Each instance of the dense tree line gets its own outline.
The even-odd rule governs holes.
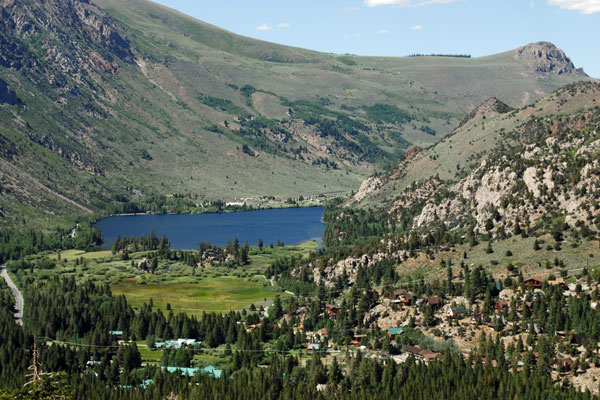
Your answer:
[[[389,361],[384,364],[365,357],[360,353],[345,356],[347,367],[342,367],[336,359],[330,366],[326,366],[316,352],[305,367],[299,366],[296,357],[270,356],[265,368],[243,368],[222,379],[213,379],[206,377],[185,378],[177,374],[169,374],[157,369],[143,368],[138,373],[152,377],[154,382],[145,389],[108,384],[103,380],[87,375],[71,379],[72,398],[137,399],[162,399],[171,393],[184,399],[203,398],[288,399],[322,398],[363,399],[387,399],[391,398],[414,399],[440,398],[457,399],[542,399],[579,400],[598,399],[587,392],[579,392],[572,388],[557,387],[548,376],[536,368],[516,373],[511,372],[506,368],[493,368],[489,362],[485,365],[448,354],[442,360],[427,365],[415,362],[413,358],[401,365]],[[320,391],[316,390],[319,384],[327,385]],[[19,393],[4,392],[15,398]]]
[[[544,369],[527,361],[521,371],[481,364],[477,356],[467,360],[448,351],[443,360],[426,365],[417,363],[411,358],[401,366],[389,360],[385,363],[365,358],[360,353],[344,355],[344,367],[336,361],[327,367],[316,352],[304,368],[296,358],[267,351],[269,347],[281,353],[304,346],[306,339],[301,332],[294,332],[295,310],[301,305],[292,300],[285,305],[277,298],[267,318],[251,313],[205,314],[200,318],[156,312],[150,303],[135,312],[122,297],[113,297],[108,286],[86,283],[77,285],[74,280],[57,278],[42,284],[32,284],[26,292],[26,328],[21,328],[12,321],[11,299],[6,289],[1,292],[0,335],[0,381],[5,391],[2,395],[27,398],[23,391],[12,392],[22,385],[27,365],[31,363],[32,333],[37,334],[42,366],[47,371],[64,371],[74,398],[163,398],[172,392],[186,398],[301,398],[311,397],[332,398],[440,398],[523,398],[592,399],[591,395],[555,386]],[[118,345],[108,330],[123,330],[124,337],[134,339],[191,337],[201,339],[206,347],[235,345],[235,350],[230,351],[231,365],[222,379],[203,377],[186,378],[151,367],[142,368],[140,355],[135,345]],[[364,315],[379,298],[371,287],[373,277],[361,268],[355,285],[335,316],[328,315],[324,306],[338,295],[335,288],[317,287],[315,296],[303,299],[302,304],[309,310],[304,322],[306,330],[325,328],[330,332],[329,338],[322,338],[324,347],[329,340],[339,343],[348,343],[356,333],[368,333],[363,341],[371,347],[392,350],[386,336],[365,322]],[[556,328],[576,327],[592,334],[598,324],[585,296],[571,299],[568,309],[555,294],[556,288],[548,288],[546,297],[549,313],[542,317],[541,307],[533,306],[532,316],[553,320]],[[498,344],[481,341],[479,355],[503,361],[506,354],[520,354],[517,349],[498,348]],[[477,297],[488,291],[490,278],[480,270],[467,271]],[[190,353],[172,350],[163,354],[163,365],[190,366]],[[82,347],[46,342],[46,337],[96,345],[91,347]],[[411,288],[423,293],[439,290],[422,281]],[[400,345],[415,344],[412,337],[400,339]],[[144,390],[140,385],[148,377],[154,382]],[[248,332],[242,323],[257,325],[256,329]],[[290,321],[279,319],[285,312],[293,316]],[[88,363],[91,359],[98,362],[91,373]],[[317,393],[317,384],[326,384],[325,389]]]
[[[52,230],[46,231],[31,229],[21,231],[9,230],[4,230],[0,231],[0,263],[9,260],[16,260],[22,258],[27,255],[35,254],[43,251],[73,248],[87,250],[102,244],[103,240],[101,231],[97,228],[93,227],[88,223],[81,223],[75,231],[59,228]]]
[[[6,388],[15,389],[22,386],[26,381],[25,375],[31,359],[31,355],[30,351],[32,347],[33,337],[22,328],[15,323],[13,314],[14,312],[14,299],[3,279],[0,279],[0,388]]]
[[[129,252],[133,252],[157,250],[160,255],[165,256],[170,247],[170,243],[167,237],[163,234],[159,239],[156,235],[153,229],[149,236],[143,235],[136,238],[135,236],[121,238],[119,234],[112,246],[112,252],[113,254],[125,251]]]

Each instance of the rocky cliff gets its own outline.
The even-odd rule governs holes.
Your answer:
[[[575,71],[575,67],[571,60],[566,55],[564,52],[551,43],[547,42],[539,42],[520,47],[514,51],[514,55],[515,59],[525,62],[528,66],[531,73],[538,77],[543,78],[550,74],[559,75],[571,73]]]

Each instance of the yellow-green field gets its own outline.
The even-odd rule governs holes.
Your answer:
[[[74,260],[75,258],[94,259],[109,257],[113,256],[110,250],[106,250],[91,252],[87,252],[80,250],[71,249],[69,250],[65,250],[60,252],[60,258],[65,260],[70,261]],[[49,259],[56,260],[58,259],[58,253],[53,253],[48,256]]]
[[[135,279],[128,279],[112,286],[113,295],[124,295],[132,306],[140,306],[152,300],[155,308],[166,310],[169,303],[174,312],[182,311],[191,314],[200,314],[204,312],[227,312],[231,310],[239,310],[253,303],[273,300],[277,293],[264,278],[250,279],[231,276],[204,278],[199,282],[177,282],[161,284],[138,284]]]

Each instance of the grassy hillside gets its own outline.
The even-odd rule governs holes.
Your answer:
[[[410,145],[429,146],[447,135],[472,108],[492,95],[512,106],[522,106],[566,83],[587,77],[572,66],[561,51],[547,44],[536,44],[502,54],[475,59],[444,57],[382,58],[332,55],[278,45],[238,36],[150,2],[103,0],[92,3],[55,0],[39,4],[14,3],[6,7],[0,34],[0,95],[0,226],[16,226],[33,222],[54,223],[92,212],[116,212],[131,208],[132,202],[150,211],[173,206],[173,197],[188,210],[205,201],[263,196],[289,197],[349,193],[357,188],[364,177],[399,160]],[[525,56],[532,49],[541,51],[543,58]]]

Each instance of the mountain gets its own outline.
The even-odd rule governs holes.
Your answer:
[[[410,146],[428,147],[444,138],[481,102],[493,95],[512,107],[521,107],[570,82],[590,79],[551,43],[537,43],[499,54],[479,58],[432,56],[389,58],[326,54],[241,37],[150,2],[139,0],[68,0],[28,1],[2,0],[0,12],[0,225],[15,226],[34,222],[51,223],[94,212],[118,212],[144,210],[166,210],[183,205],[192,211],[205,201],[264,196],[291,197],[346,193],[356,189],[363,178],[402,157]]]
[[[412,224],[413,230],[444,224],[446,229],[471,229],[479,233],[501,237],[537,226],[544,226],[550,230],[557,224],[591,230],[600,229],[600,206],[597,201],[600,190],[600,84],[596,82],[581,82],[568,85],[524,108],[512,110],[495,99],[488,100],[468,117],[454,133],[427,150],[415,150],[398,166],[382,176],[369,178],[351,201],[357,207],[379,207],[400,215],[415,205],[419,205]]]

